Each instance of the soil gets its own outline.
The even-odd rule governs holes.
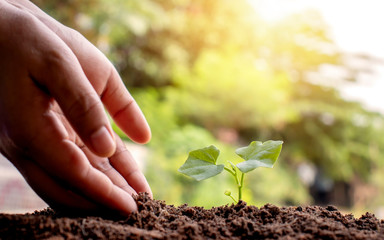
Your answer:
[[[384,239],[384,220],[378,220],[372,213],[367,213],[359,218],[354,218],[351,214],[343,215],[333,206],[323,207],[316,206],[299,207],[279,207],[269,204],[262,207],[248,206],[243,200],[237,204],[205,209],[201,207],[191,207],[187,205],[176,207],[172,205],[167,205],[164,201],[154,200],[143,194],[136,198],[139,211],[123,218],[90,216],[82,217],[65,214],[48,209],[28,214],[0,214],[0,239],[128,239]]]

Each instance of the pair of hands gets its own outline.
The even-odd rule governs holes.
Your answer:
[[[149,185],[122,141],[113,131],[103,106],[104,106],[120,128],[135,142],[146,143],[150,138],[150,129],[141,111],[123,84],[116,70],[106,57],[80,34],[56,21],[27,0],[0,0],[0,152],[15,165],[35,191],[52,207],[88,210],[94,210],[107,207],[126,214],[136,210],[136,205],[131,195],[140,192],[151,192]]]

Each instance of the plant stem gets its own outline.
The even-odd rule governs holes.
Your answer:
[[[238,200],[240,201],[242,198],[242,190],[244,179],[244,173],[242,173],[241,176],[240,184],[238,186]]]
[[[236,173],[232,170],[226,167],[224,167],[224,171],[225,170],[235,177],[236,177]]]
[[[238,201],[236,201],[232,195],[229,195],[229,197],[234,201],[235,205]]]
[[[241,173],[240,179],[239,181],[238,175],[238,171],[235,170],[235,171],[227,167],[224,167],[224,169],[230,173],[235,179],[236,183],[238,187],[238,201],[237,201],[231,196],[230,196],[234,202],[239,202],[242,198],[242,190],[244,179],[244,173]]]

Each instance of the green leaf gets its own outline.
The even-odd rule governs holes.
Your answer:
[[[196,150],[190,152],[188,158],[184,164],[180,167],[178,171],[195,179],[198,181],[206,179],[214,176],[222,172],[224,168],[224,164],[216,165],[216,162],[220,152],[215,146],[211,145],[211,146],[204,148]]]
[[[270,140],[263,143],[259,141],[254,141],[247,147],[240,148],[236,150],[236,154],[237,154],[246,161],[239,163],[236,165],[241,172],[246,173],[255,169],[255,168],[262,167],[272,168],[278,157],[281,151],[283,142],[281,141],[274,141]]]

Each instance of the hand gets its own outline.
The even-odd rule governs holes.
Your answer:
[[[136,205],[131,195],[140,192],[152,193],[147,181],[121,140],[113,131],[103,107],[103,104],[116,123],[134,142],[145,143],[150,140],[150,129],[141,111],[123,84],[115,68],[101,52],[77,32],[64,26],[47,15],[27,0],[16,0],[10,1],[0,0],[0,150],[19,170],[34,190],[49,204],[54,207],[90,210],[106,207],[119,211],[125,214],[136,210]]]

